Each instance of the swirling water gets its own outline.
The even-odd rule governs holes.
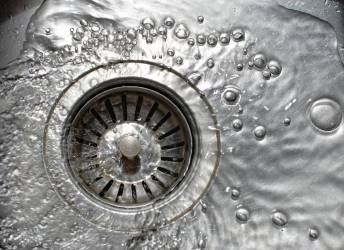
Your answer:
[[[248,249],[343,249],[344,212],[344,182],[343,155],[344,151],[342,114],[344,102],[344,70],[336,48],[336,34],[329,24],[309,15],[284,8],[273,1],[221,1],[121,1],[76,0],[72,1],[47,0],[33,17],[27,31],[25,49],[19,59],[1,71],[0,113],[1,135],[0,200],[1,204],[0,247],[7,249]],[[95,67],[112,61],[129,59],[151,61],[171,67],[187,77],[203,92],[215,110],[220,127],[222,152],[218,173],[208,193],[194,210],[174,224],[155,231],[146,231],[136,235],[110,232],[89,224],[80,218],[56,196],[45,174],[41,152],[44,126],[51,108],[57,98],[78,76]]]

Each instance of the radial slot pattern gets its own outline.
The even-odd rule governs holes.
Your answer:
[[[192,154],[192,135],[188,124],[182,112],[173,101],[153,90],[146,88],[132,86],[130,87],[119,87],[104,91],[87,101],[78,111],[72,122],[67,138],[67,156],[71,170],[88,194],[101,200],[116,206],[134,206],[147,204],[172,191],[187,173]]]

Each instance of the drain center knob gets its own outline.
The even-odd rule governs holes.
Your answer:
[[[130,159],[135,158],[140,152],[142,148],[139,140],[137,137],[131,135],[127,135],[120,138],[119,147],[119,149],[122,155]]]

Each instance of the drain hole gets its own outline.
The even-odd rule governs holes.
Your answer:
[[[111,101],[107,99],[105,102],[105,104],[107,111],[110,116],[113,123],[115,124],[117,120],[117,119],[112,106]]]
[[[149,112],[147,116],[145,121],[148,122],[149,122],[157,109],[159,105],[157,102],[155,102]]]
[[[160,136],[159,137],[158,139],[161,140],[169,136],[174,134],[175,133],[179,131],[180,127],[178,126],[174,128]]]
[[[102,190],[99,194],[100,197],[103,197],[108,190],[109,190],[112,185],[114,181],[112,180],[110,180]]]
[[[145,181],[142,181],[142,185],[146,193],[150,199],[154,199],[154,196],[148,185]]]
[[[160,167],[156,168],[161,172],[165,174],[176,178],[178,177],[178,173],[176,173],[165,168]]]
[[[143,103],[143,96],[139,96],[137,102],[135,113],[135,117],[134,120],[137,121],[140,115],[141,108]]]

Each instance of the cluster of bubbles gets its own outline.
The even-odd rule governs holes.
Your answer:
[[[108,48],[117,52],[125,57],[129,57],[130,53],[137,44],[137,29],[133,28],[130,28],[126,30],[118,30],[110,31],[109,29],[103,28],[100,24],[96,23],[90,23],[85,20],[81,20],[79,27],[70,29],[74,42],[79,45],[80,49],[83,51],[87,51],[99,48],[101,46]]]
[[[241,28],[234,28],[231,32],[213,33],[207,35],[203,34],[198,34],[192,39],[190,29],[183,23],[177,23],[173,17],[167,15],[159,25],[153,17],[147,17],[143,18],[138,26],[120,30],[113,30],[102,27],[102,25],[96,22],[89,22],[81,19],[79,27],[72,27],[70,30],[73,42],[71,45],[66,45],[61,49],[50,52],[40,52],[35,55],[36,60],[56,67],[62,65],[74,57],[72,61],[75,64],[84,63],[87,59],[84,53],[90,54],[95,53],[101,49],[105,49],[117,53],[125,58],[129,58],[133,49],[137,46],[139,39],[143,39],[147,44],[151,44],[159,37],[166,41],[170,30],[175,37],[180,40],[186,40],[188,45],[191,47],[195,45],[202,46],[206,44],[211,47],[215,47],[218,43],[224,46],[228,45],[231,40],[238,42],[245,40],[245,31]],[[209,58],[206,64],[208,68],[213,68],[215,64],[214,58]],[[175,58],[176,65],[183,65],[184,59],[180,56]],[[167,55],[173,57],[176,52],[172,49],[167,49]],[[50,36],[53,31],[49,28],[45,28],[45,35]],[[194,58],[199,61],[202,57],[200,53],[196,53]],[[203,23],[204,17],[200,16],[196,19],[199,23]]]
[[[90,22],[83,19],[79,21],[79,26],[74,27],[70,27],[71,43],[55,49],[53,50],[40,51],[36,50],[31,50],[25,51],[26,56],[37,64],[54,68],[65,65],[67,63],[75,64],[76,65],[84,63],[88,61],[92,61],[92,57],[99,59],[98,53],[102,51],[111,52],[121,56],[123,58],[129,58],[133,50],[137,44],[137,38],[138,28],[131,28],[120,30],[115,30],[103,27],[99,22]],[[49,28],[45,28],[45,35],[48,37],[53,34],[53,30]]]
[[[282,67],[280,62],[276,60],[268,60],[266,56],[262,53],[257,53],[259,54],[254,55],[248,63],[248,67],[251,69],[253,68],[257,70],[262,72],[262,75],[264,79],[268,80],[272,77],[276,77],[280,75],[282,71]]]
[[[240,42],[245,40],[245,30],[239,27],[235,28],[230,31],[218,32],[207,34],[200,33],[192,36],[188,26],[184,23],[177,23],[174,18],[170,16],[166,16],[162,21],[158,22],[153,17],[146,17],[141,20],[139,24],[135,27],[124,28],[115,30],[103,27],[100,23],[88,21],[83,19],[78,27],[72,27],[70,31],[73,43],[62,48],[52,51],[40,52],[36,52],[34,56],[35,60],[47,65],[55,67],[61,66],[67,62],[71,62],[74,64],[80,64],[90,60],[90,55],[96,54],[102,50],[110,51],[120,55],[125,59],[130,57],[133,50],[142,39],[148,44],[153,43],[159,37],[166,41],[170,33],[180,40],[185,40],[190,47],[207,45],[210,47],[214,47],[218,45],[225,46],[229,45],[231,41]],[[270,60],[269,62],[264,54],[260,53],[253,56],[248,63],[249,70],[254,68],[262,72],[263,77],[266,79],[280,75],[282,70],[281,64],[276,60]],[[208,58],[205,65],[210,69],[215,66],[215,60],[212,58]],[[184,60],[181,56],[177,56],[174,60],[177,65],[183,65]],[[176,53],[170,47],[167,51],[167,56],[174,57]],[[53,30],[47,27],[44,31],[46,36],[52,35]],[[244,63],[240,63],[235,66],[239,72],[244,68]],[[200,24],[204,22],[204,16],[198,16],[196,21]],[[201,60],[202,56],[199,52],[193,57],[197,60]],[[152,59],[156,59],[156,55],[153,55]],[[162,58],[161,54],[158,58]]]
[[[138,32],[145,41],[150,44],[151,43],[159,36],[163,38],[165,40],[167,39],[168,31],[168,30],[173,28],[175,24],[175,20],[171,17],[170,18],[169,16],[164,19],[162,24],[158,26],[157,27],[156,22],[153,18],[149,17],[142,19],[141,24],[137,29]]]
[[[288,225],[289,219],[288,215],[283,211],[277,209],[272,211],[271,218],[271,222],[272,224],[275,228],[283,230]],[[242,204],[238,204],[236,207],[235,214],[236,221],[241,224],[247,224],[251,217],[251,210],[246,206]],[[226,187],[225,192],[230,193],[232,201],[238,201],[240,198],[241,193],[239,188],[235,187]],[[318,229],[315,227],[310,227],[308,231],[308,236],[311,241],[315,241],[316,240],[320,237],[320,233]]]
[[[163,23],[164,24],[157,29],[162,31],[164,26],[166,31],[173,28],[173,34],[177,39],[181,40],[185,40],[190,47],[196,46],[202,46],[207,45],[210,47],[216,47],[219,43],[221,46],[225,46],[229,45],[231,40],[235,42],[240,42],[245,40],[245,31],[241,28],[236,28],[229,32],[215,32],[207,35],[203,33],[192,35],[187,25],[183,23],[175,23],[175,20],[171,17],[166,17]],[[141,22],[149,23],[147,26],[149,30],[154,30],[155,22],[150,18],[146,18]],[[212,58],[208,58],[206,62],[207,67],[211,69],[215,66],[215,60]],[[170,48],[167,51],[167,55],[171,57],[175,56],[175,51]],[[175,59],[176,64],[181,65],[183,64],[183,60],[180,56]],[[198,16],[196,21],[200,24],[204,22],[204,16]],[[195,60],[199,60],[203,57],[199,52],[194,55]],[[167,32],[163,33],[167,36]],[[241,65],[241,69],[244,67]],[[155,30],[153,33],[156,34]],[[240,68],[240,64],[238,67]],[[149,20],[149,22],[146,21]]]
[[[180,26],[175,30],[175,34],[177,38],[182,39],[187,39],[187,44],[191,47],[197,44],[199,46],[203,46],[207,44],[210,47],[214,47],[218,45],[225,46],[229,45],[231,39],[236,42],[244,41],[245,37],[245,33],[243,29],[239,28],[235,29],[231,32],[227,32],[217,33],[215,32],[207,35],[203,33],[199,34],[196,34],[195,38],[189,37],[190,33],[188,29],[184,24],[180,24]],[[214,65],[214,58],[209,58],[207,62],[207,66],[211,69]],[[201,56],[196,54],[195,57],[196,60],[200,60]]]
[[[236,86],[228,86],[223,92],[222,97],[226,105],[236,105],[239,103],[241,96],[241,89]],[[260,125],[256,127],[255,127],[253,131],[254,137],[258,140],[262,140],[265,138],[266,134],[266,129],[264,126]],[[239,118],[235,118],[232,122],[232,126],[234,130],[238,132],[242,130],[243,126],[243,121]]]
[[[195,37],[195,39],[191,37],[187,40],[188,45],[192,47],[196,44],[199,46],[207,45],[211,47],[215,47],[218,43],[223,46],[229,45],[231,40],[235,42],[240,42],[245,40],[245,31],[241,28],[236,28],[229,32],[223,32],[219,33],[215,32],[207,35],[203,33],[197,34]],[[177,34],[175,33],[177,38],[181,39],[185,39],[189,37],[190,33],[191,32],[188,32],[188,36],[181,37]],[[184,24],[182,28],[187,30],[187,28]]]

